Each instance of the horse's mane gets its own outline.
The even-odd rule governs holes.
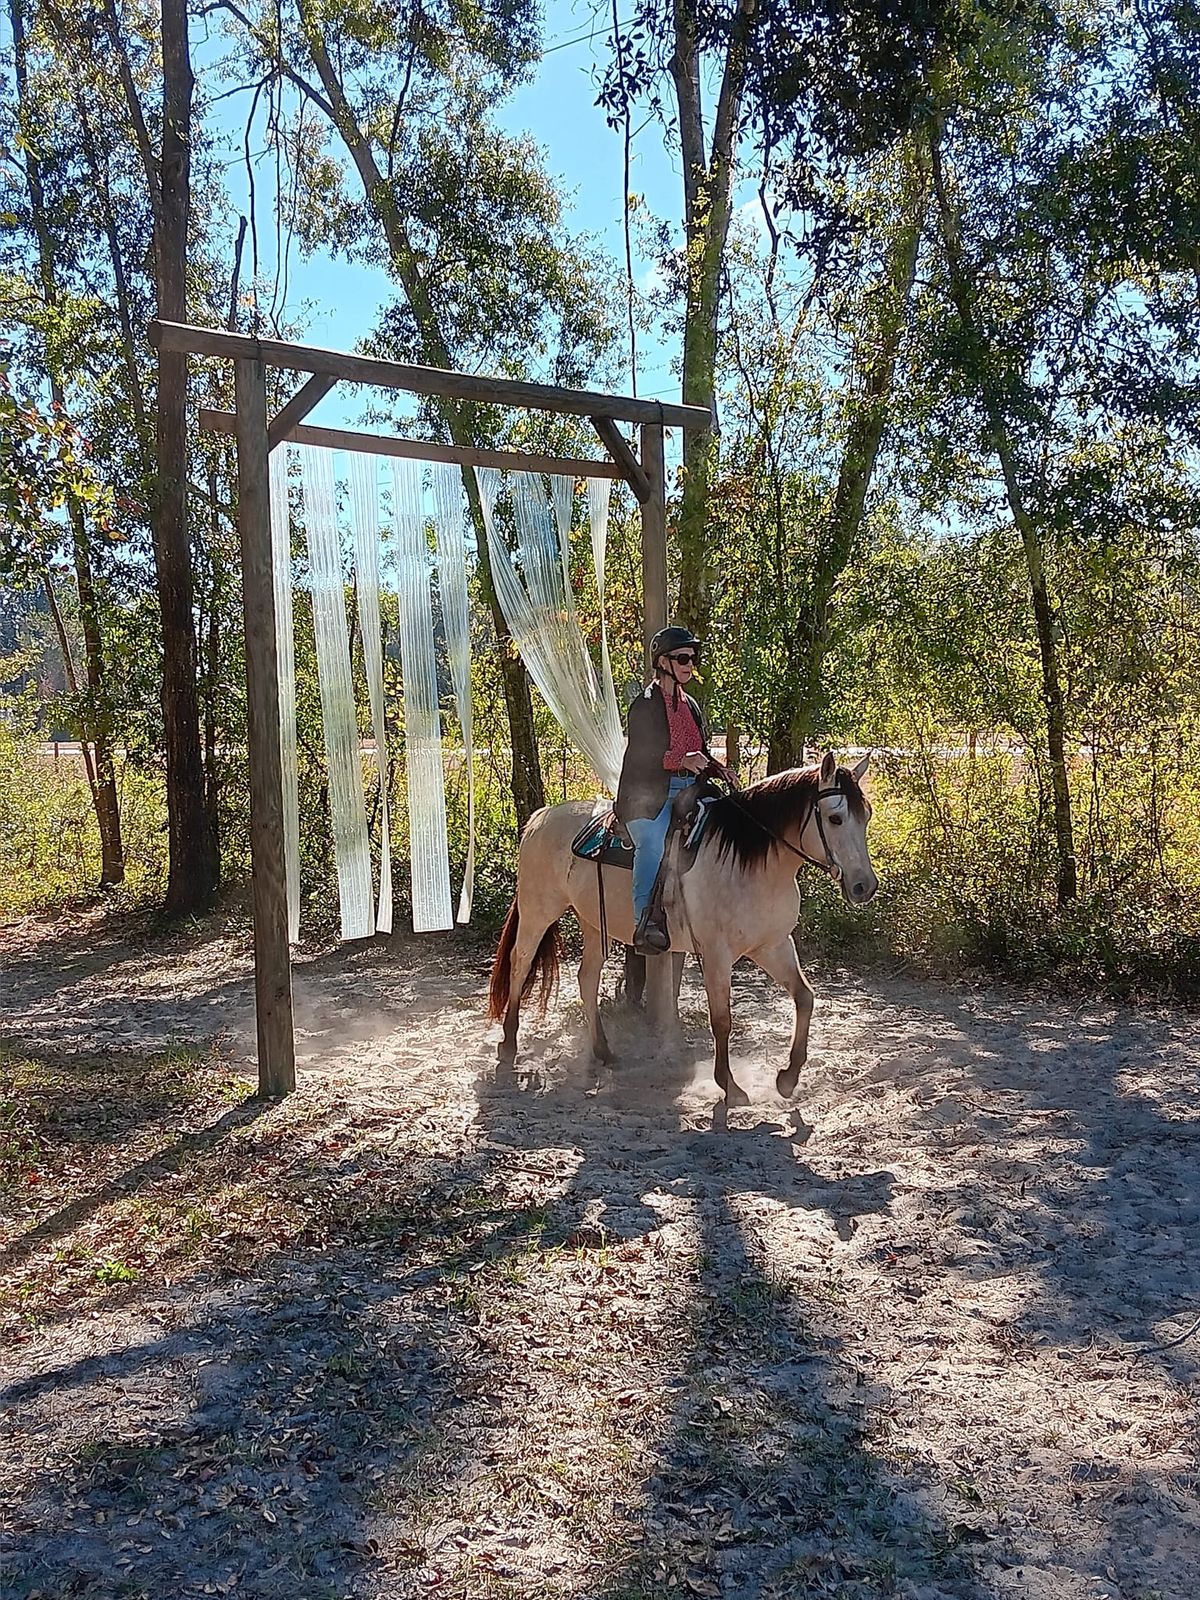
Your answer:
[[[815,803],[819,788],[819,767],[782,771],[748,786],[734,797],[724,797],[710,806],[707,827],[719,855],[746,869],[761,866],[779,847],[775,838],[804,817]],[[837,767],[832,785],[845,797],[850,814],[858,821],[866,820],[866,803],[857,779],[847,768]]]

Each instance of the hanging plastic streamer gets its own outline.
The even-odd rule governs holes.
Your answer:
[[[369,937],[374,929],[372,875],[345,605],[345,587],[337,522],[331,455],[325,450],[300,446],[317,661],[328,768],[330,805],[339,892],[343,939]]]
[[[378,468],[375,456],[349,455],[350,506],[354,541],[356,595],[364,663],[376,749],[380,799],[380,871],[376,931],[391,933],[393,908],[389,806],[390,768],[386,739],[379,583],[379,519]]]
[[[569,576],[569,532],[575,482],[570,478],[551,478],[552,511],[539,478],[527,473],[513,473],[511,483],[518,563],[496,526],[495,507],[501,479],[497,469],[477,469],[494,586],[513,639],[535,684],[572,742],[587,756],[603,785],[614,794],[623,758],[624,741],[607,652],[598,678],[579,627]],[[597,593],[604,593],[603,568],[596,566]],[[597,550],[596,527],[592,528],[593,558]],[[599,543],[601,551],[606,541],[606,526]]]
[[[423,464],[414,461],[393,460],[397,554],[397,574],[405,717],[413,919],[414,932],[452,928],[444,774],[430,585],[430,560],[422,493]]]
[[[589,525],[601,631],[601,674],[603,683],[612,687],[613,680],[606,622],[606,551],[612,481],[604,478],[588,478],[587,483]]]
[[[292,579],[292,562],[286,446],[279,446],[270,456],[270,512],[278,687],[285,869],[289,944],[299,939],[300,901],[299,820]]]
[[[439,569],[439,591],[451,674],[463,740],[467,786],[468,846],[463,885],[457,915],[458,923],[469,922],[472,908],[475,848],[473,738],[473,709],[471,689],[471,651],[461,469],[450,464],[436,463],[430,466]]]

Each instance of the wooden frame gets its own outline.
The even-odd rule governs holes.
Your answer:
[[[626,474],[613,462],[603,462],[580,458],[555,458],[521,452],[490,450],[439,444],[431,441],[410,440],[346,430],[293,423],[274,440],[275,424],[268,428],[268,439],[273,449],[277,443],[288,441],[382,456],[582,477],[598,477],[621,480]],[[213,431],[237,435],[237,414],[202,407],[199,417],[201,427]],[[276,420],[282,422],[287,410],[286,406]]]
[[[245,628],[259,1093],[266,1098],[287,1094],[296,1087],[290,951],[288,946],[274,597],[271,555],[269,454],[286,439],[368,453],[533,471],[619,478],[630,484],[641,506],[645,644],[667,622],[667,586],[664,428],[704,431],[712,421],[702,408],[408,365],[287,342],[156,320],[148,325],[148,340],[155,349],[228,358],[234,362],[236,412],[201,411],[201,426],[236,436]],[[605,462],[435,444],[303,425],[303,418],[341,380],[436,397],[589,418],[611,459]],[[273,420],[266,413],[266,371],[271,366],[310,375]],[[650,1013],[662,1020],[671,986],[671,959],[664,957],[648,962],[648,998],[657,997]],[[621,421],[638,426],[641,446],[637,455],[615,425]]]

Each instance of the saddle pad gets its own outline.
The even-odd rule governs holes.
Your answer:
[[[571,847],[572,854],[581,859],[594,861],[598,860],[603,864],[632,869],[634,853],[607,824],[606,816],[590,819],[573,839]]]

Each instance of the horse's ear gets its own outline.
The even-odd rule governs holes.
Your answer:
[[[832,752],[826,752],[821,761],[819,771],[819,780],[822,787],[828,787],[832,785],[836,774],[837,767],[836,758]]]
[[[870,751],[850,770],[856,782],[860,782],[865,775],[870,761]]]

